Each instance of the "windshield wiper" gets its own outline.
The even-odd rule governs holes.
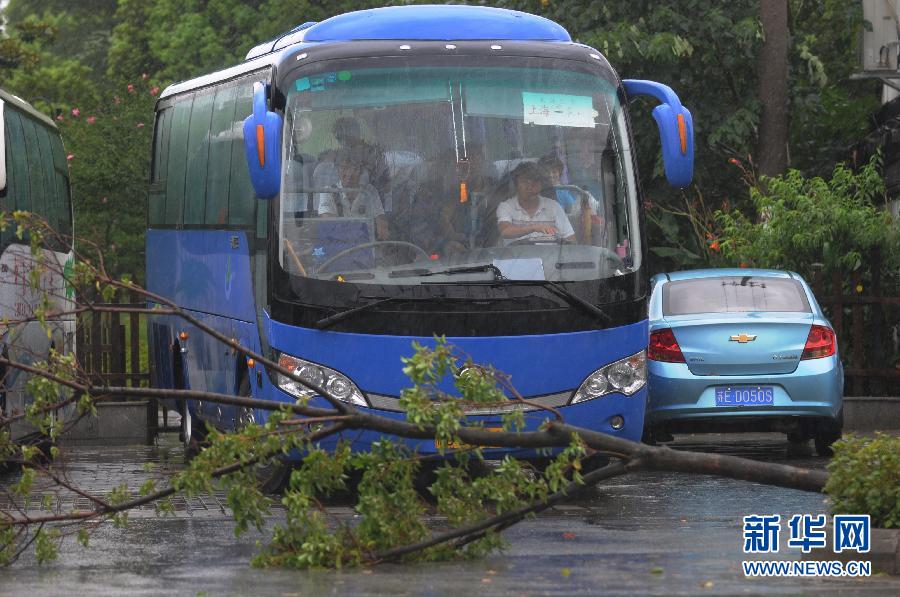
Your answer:
[[[356,314],[367,310],[381,304],[396,300],[400,297],[390,297],[373,301],[360,306],[344,310],[316,321],[314,327],[318,329],[323,329],[352,316]]]
[[[444,303],[454,300],[448,297],[415,297],[394,296],[371,301],[368,303],[341,311],[325,317],[315,322],[314,327],[321,330],[343,320],[369,310],[385,303],[402,301],[415,302]]]
[[[608,322],[612,319],[599,307],[573,293],[569,290],[556,282],[549,280],[503,280],[499,285],[508,285],[539,286],[547,289],[566,300],[571,305],[579,307],[586,312],[596,317],[602,321]]]
[[[446,275],[452,275],[470,273],[492,272],[494,276],[494,281],[506,280],[500,269],[495,265],[490,263],[478,265],[455,267],[437,271],[429,271],[418,275],[423,276]]]

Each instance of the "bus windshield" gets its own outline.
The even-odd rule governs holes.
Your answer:
[[[580,281],[602,279],[636,270],[641,254],[635,182],[624,112],[612,72],[576,70],[568,60],[526,58],[517,60],[515,67],[474,57],[466,66],[411,66],[377,58],[341,62],[298,74],[286,89],[284,169],[279,222],[279,264],[290,276],[362,284],[397,285],[514,280]]]

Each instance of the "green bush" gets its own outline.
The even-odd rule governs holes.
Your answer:
[[[833,444],[834,456],[828,467],[830,475],[824,491],[832,498],[832,514],[870,514],[873,527],[900,528],[900,438],[878,433],[873,437],[848,436]]]
[[[890,272],[900,266],[900,229],[894,224],[886,207],[884,180],[880,172],[880,156],[876,157],[855,172],[841,163],[836,166],[829,181],[819,177],[806,177],[798,170],[790,170],[782,176],[748,180],[755,213],[750,215],[734,210],[716,212],[716,221],[722,232],[720,241],[722,256],[734,263],[752,267],[790,269],[810,278],[816,263],[821,263],[825,272],[866,272],[875,261],[872,257],[876,251],[881,254],[880,269]]]

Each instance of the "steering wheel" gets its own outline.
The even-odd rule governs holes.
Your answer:
[[[380,246],[390,245],[391,246],[401,246],[410,248],[417,252],[427,260],[431,259],[429,255],[424,249],[415,244],[405,241],[385,240],[387,241],[373,241],[354,246],[339,252],[326,260],[319,265],[318,270],[320,273],[337,260],[341,258],[364,249]]]
[[[553,185],[551,188],[555,190],[567,190],[572,192],[582,197],[586,197],[590,195],[589,191],[580,187],[576,185],[568,184],[560,184],[558,185]]]

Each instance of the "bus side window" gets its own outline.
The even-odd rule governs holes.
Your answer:
[[[232,85],[218,90],[215,95],[209,137],[210,141],[206,201],[205,224],[223,226],[229,221],[229,199],[232,170],[232,159],[233,141],[231,134],[236,117],[235,112],[236,86]]]
[[[42,183],[42,187],[44,191],[44,211],[39,212],[53,231],[58,231],[60,223],[56,189],[55,171],[49,131],[44,125],[33,123],[37,142],[36,163],[40,165],[38,169]]]
[[[168,158],[165,207],[164,214],[164,224],[178,228],[183,227],[183,206],[185,198],[185,184],[187,169],[188,134],[193,96],[188,96],[175,104],[173,113],[171,131],[168,148]]]
[[[188,137],[187,160],[187,167],[185,183],[184,224],[188,226],[204,223],[207,210],[207,180],[210,146],[210,129],[215,95],[211,92],[197,92],[192,105]]]
[[[149,191],[148,222],[150,227],[165,224],[165,209],[170,130],[173,111],[173,107],[167,107],[158,112],[154,134],[153,159],[151,177],[151,183]]]
[[[8,179],[7,194],[3,207],[7,210],[21,210],[30,211],[32,207],[29,198],[30,181],[29,176],[29,163],[27,153],[21,149],[25,146],[25,140],[21,115],[7,108],[5,125],[6,135],[9,140],[9,147],[17,150],[7,152],[7,175]]]
[[[28,179],[30,191],[29,195],[30,203],[30,211],[42,215],[47,215],[46,188],[46,183],[43,172],[38,135],[38,128],[30,118],[22,118],[22,126],[24,134],[26,159],[28,160]]]
[[[229,193],[228,224],[244,227],[253,227],[255,223],[256,211],[258,204],[260,209],[266,209],[265,202],[258,202],[250,180],[249,169],[247,165],[243,140],[243,121],[252,111],[253,83],[261,78],[259,74],[243,79],[238,83],[235,102],[235,114],[232,131],[232,163]]]
[[[72,207],[67,163],[65,151],[61,139],[57,136],[52,134],[50,138],[55,189],[55,201],[54,205],[57,216],[57,231],[65,237],[70,237],[72,233]],[[67,244],[70,239],[66,238]]]

